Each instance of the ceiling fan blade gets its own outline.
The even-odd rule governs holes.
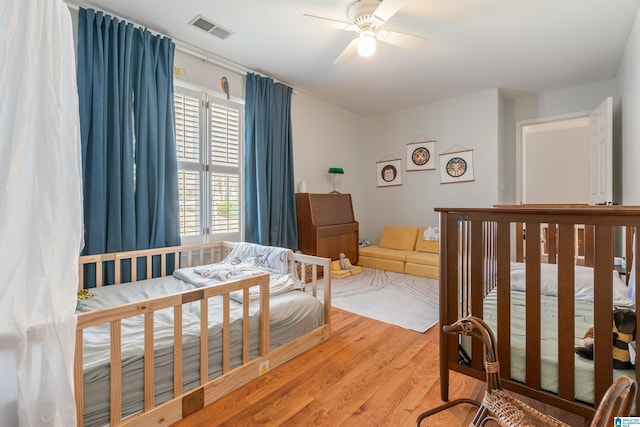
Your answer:
[[[351,23],[346,22],[325,17],[308,14],[303,14],[303,16],[320,20],[334,28],[347,31],[357,31],[357,27]]]
[[[401,9],[402,9],[409,0],[383,0],[372,15],[378,18],[383,22],[389,19],[394,15]]]
[[[424,49],[428,43],[427,39],[421,37],[395,32],[391,31],[379,30],[377,34],[378,40],[397,46],[407,49],[415,51],[420,51]]]
[[[357,54],[357,46],[358,38],[354,38],[349,44],[340,54],[334,61],[333,64],[342,64],[347,62]]]

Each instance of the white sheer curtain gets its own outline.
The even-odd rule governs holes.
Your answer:
[[[74,313],[77,278],[77,259],[82,239],[82,221],[78,105],[75,78],[75,57],[69,8],[61,0],[0,0],[0,426],[76,426],[76,420],[73,390],[73,362],[76,319]]]

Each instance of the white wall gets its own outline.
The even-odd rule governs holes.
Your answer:
[[[340,167],[344,169],[344,175],[336,175],[336,188],[338,192],[351,194],[356,221],[362,221],[364,215],[365,201],[361,190],[364,184],[364,170],[361,149],[365,136],[365,122],[362,117],[318,100],[302,93],[295,93],[292,99],[292,124],[294,159],[294,174],[296,182],[296,192],[301,180],[306,181],[308,193],[328,193],[333,190],[333,175],[328,174],[329,167]]]
[[[640,205],[640,168],[637,164],[640,160],[640,26],[639,11],[629,36],[618,73],[617,84],[618,94],[620,101],[621,138],[622,142],[622,202],[626,205]]]
[[[488,207],[498,202],[499,93],[496,88],[474,94],[448,99],[366,119],[366,139],[360,148],[364,183],[360,190],[365,200],[365,210],[361,215],[361,237],[377,242],[385,225],[438,225],[438,214],[434,211],[434,207],[454,207],[465,206]],[[446,184],[440,184],[439,154],[460,149],[473,149],[473,161],[475,181]],[[406,144],[426,138],[436,140],[436,170],[416,171],[406,171]],[[402,159],[402,186],[377,188],[376,162],[396,157]]]
[[[504,140],[502,158],[500,165],[502,176],[501,181],[502,193],[500,197],[503,204],[516,203],[516,198],[516,122],[521,121],[590,112],[595,108],[606,98],[610,96],[614,96],[614,107],[616,103],[616,83],[614,79],[538,94],[522,94],[505,100],[501,123]],[[614,179],[614,187],[621,185]],[[619,144],[614,135],[614,145]]]
[[[176,49],[174,57],[174,66],[184,70],[185,75],[181,77],[174,77],[174,81],[181,81],[193,84],[203,88],[210,89],[219,94],[223,95],[220,83],[222,77],[227,77],[231,96],[244,103],[245,75],[231,71],[185,53]]]

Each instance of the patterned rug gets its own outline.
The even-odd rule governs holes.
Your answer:
[[[343,279],[332,279],[332,306],[367,317],[423,333],[439,321],[438,304],[439,284],[438,280],[368,268],[364,267],[362,273]]]

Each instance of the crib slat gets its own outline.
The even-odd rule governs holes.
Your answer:
[[[147,255],[145,259],[146,261],[146,278],[148,279],[152,278],[152,266],[153,256],[151,255]]]
[[[200,332],[200,384],[203,385],[207,382],[208,376],[208,303],[208,299],[202,299],[200,307],[201,315]]]
[[[173,253],[174,261],[174,270],[182,267],[181,263],[182,259],[181,261],[180,251],[175,251],[171,253]]]
[[[595,285],[594,306],[594,342],[603,342],[607,339],[611,343],[611,329],[613,321],[612,313],[613,299],[612,295],[613,241],[612,227],[607,225],[597,225],[594,231],[594,248],[595,252],[594,265],[594,281]],[[594,350],[595,384],[595,401],[599,403],[613,380],[612,346],[602,345],[595,345]]]
[[[541,282],[541,250],[540,246],[541,236],[541,225],[537,222],[526,222],[527,233],[526,246],[526,335],[526,383],[530,386],[536,389],[541,389],[541,317],[540,312],[541,302],[540,298],[541,294],[540,288]]]
[[[472,221],[471,226],[471,250],[470,254],[471,266],[471,282],[470,295],[464,296],[470,299],[471,305],[471,314],[482,317],[484,311],[483,272],[484,263],[482,254],[484,249],[483,240],[482,238],[484,225],[482,221]],[[482,370],[483,366],[483,346],[480,340],[472,340],[472,368]]]
[[[585,225],[584,238],[585,263],[586,266],[594,266],[594,258],[595,254],[594,247],[594,225]]]
[[[102,286],[103,278],[103,262],[104,261],[100,260],[95,263],[96,279],[96,287],[100,287]]]
[[[122,373],[122,367],[121,362],[122,358],[121,341],[121,320],[115,320],[110,322],[110,361],[111,365],[110,374],[110,425],[119,425],[121,421],[122,406],[121,395]]]
[[[121,282],[121,259],[117,257],[114,261],[114,274],[115,272],[114,284],[120,284]]]
[[[249,349],[250,345],[249,340],[249,304],[243,304],[243,335],[242,339],[243,363],[247,363],[249,360]],[[249,301],[249,288],[245,288],[243,291],[243,301]]]
[[[574,291],[575,275],[575,234],[576,230],[574,224],[560,224],[559,229],[558,272],[558,345],[558,370],[563,373],[559,377],[558,393],[561,398],[572,401],[574,400],[575,368],[574,343],[575,339],[575,327],[566,327],[575,324],[575,295]]]
[[[456,321],[459,309],[458,280],[458,270],[457,265],[459,230],[457,218],[453,215],[449,215],[445,212],[440,212],[440,231],[445,238],[440,240],[441,252],[439,301],[440,307],[447,307],[439,312],[440,332],[439,338],[441,343],[439,350],[440,362],[440,374],[441,400],[445,401],[449,399],[448,387],[449,381],[449,364],[453,363],[454,353],[457,362],[457,352],[458,342],[457,338],[443,332],[442,327]]]
[[[230,341],[231,343],[230,334],[230,299],[228,294],[223,295],[223,318],[222,341],[222,346],[223,350],[222,355],[222,364],[223,374],[225,374],[229,371],[230,367]],[[244,305],[248,305],[248,298],[245,302]]]
[[[266,283],[264,280],[260,285],[260,292],[261,296],[260,303],[260,341],[259,345],[260,349],[260,355],[263,356],[267,354],[269,350],[270,340],[269,322],[270,316],[269,311],[270,313],[269,283],[267,279]]]
[[[78,284],[78,291],[82,290],[84,287],[84,264],[80,263],[78,265],[78,279],[79,277]]]
[[[497,227],[497,239],[496,243],[497,247],[497,277],[498,281],[497,298],[498,313],[497,320],[498,325],[497,340],[500,344],[498,350],[498,359],[500,362],[500,376],[503,378],[510,378],[511,366],[510,347],[511,349],[511,324],[510,320],[511,316],[510,297],[510,223],[506,222],[498,222]]]
[[[131,280],[133,281],[137,281],[138,279],[137,263],[138,259],[137,257],[133,257],[132,259],[131,257]]]
[[[182,369],[182,326],[182,305],[176,305],[174,308],[174,371],[173,379],[174,383],[174,397],[179,397],[182,393],[183,384]]]
[[[154,323],[154,312],[146,312],[144,315],[144,410],[147,411],[151,410],[154,406]]]
[[[524,241],[524,230],[525,230],[523,222],[517,222],[515,225],[515,231],[516,241],[519,243]],[[523,245],[519,244],[516,244],[516,262],[524,262],[524,256]]]
[[[548,262],[550,264],[557,264],[557,224],[553,223],[549,223],[547,229],[547,240]]]
[[[83,383],[84,374],[83,373],[83,361],[84,357],[83,350],[83,329],[77,329],[76,332],[75,351],[74,374],[75,381],[74,382],[74,389],[76,405],[77,423],[77,427],[83,427],[84,398],[83,397],[84,390]],[[80,283],[84,283],[81,280]]]

